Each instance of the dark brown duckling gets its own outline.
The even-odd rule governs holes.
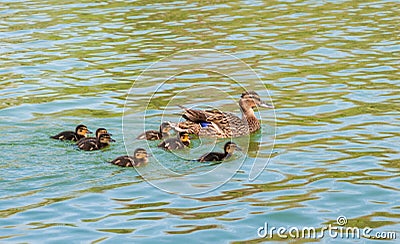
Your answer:
[[[129,156],[127,155],[118,157],[109,163],[123,167],[135,167],[147,164],[148,162],[148,155],[145,149],[141,148],[139,148],[134,151],[134,155],[133,156]]]
[[[79,149],[87,151],[99,150],[106,147],[111,143],[109,142],[115,142],[115,140],[110,137],[110,134],[100,134],[99,138],[95,140],[82,141],[82,142],[77,145]]]
[[[181,132],[179,132],[175,138],[170,138],[166,140],[165,140],[157,146],[166,150],[171,150],[182,149],[189,146],[190,144],[189,134],[185,131]]]
[[[76,144],[78,145],[78,144],[83,142],[84,141],[90,141],[88,140],[96,141],[102,133],[103,134],[110,134],[108,135],[112,136],[112,134],[108,132],[105,128],[98,128],[95,133],[96,137],[88,137],[80,139]]]
[[[227,142],[224,147],[224,151],[223,153],[219,152],[213,152],[207,153],[200,157],[197,161],[202,162],[221,161],[222,161],[229,158],[233,153],[236,149],[237,150],[241,151],[241,148],[237,146],[238,145],[233,142]]]
[[[81,139],[86,138],[87,134],[93,133],[92,132],[88,130],[87,126],[81,124],[76,127],[75,132],[71,131],[65,131],[58,134],[54,136],[51,136],[50,138],[59,140],[63,140],[78,141]]]
[[[170,123],[168,122],[163,122],[160,126],[159,131],[154,130],[150,130],[146,131],[138,136],[137,139],[142,140],[159,140],[165,138],[166,138],[170,135],[169,132],[172,128]]]

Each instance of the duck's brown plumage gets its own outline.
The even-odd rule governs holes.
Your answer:
[[[229,158],[233,153],[236,150],[241,150],[235,143],[231,142],[227,142],[224,146],[224,152],[213,152],[207,153],[200,157],[197,161],[202,162],[221,161],[222,161]]]
[[[85,142],[88,141],[94,141],[94,142],[98,139],[101,134],[109,134],[111,136],[113,135],[106,130],[108,129],[102,128],[98,128],[95,133],[96,136],[94,137],[88,137],[82,138],[75,144],[79,145],[77,144],[82,143],[85,141]]]
[[[109,163],[122,167],[136,167],[147,164],[148,162],[148,155],[145,149],[141,148],[137,148],[139,149],[136,149],[133,156],[127,156],[129,155],[121,156],[116,158],[112,161]]]
[[[86,138],[87,134],[91,133],[85,125],[78,125],[75,130],[75,132],[73,131],[65,131],[53,136],[51,136],[49,137],[53,139],[60,140],[79,141],[81,139]]]
[[[93,139],[85,141],[83,141],[77,144],[78,148],[82,150],[89,151],[99,150],[106,147],[111,143],[109,142],[114,142],[115,140],[111,138],[109,134],[101,134],[98,139]]]
[[[191,134],[195,134],[201,136],[224,138],[236,137],[246,135],[254,132],[260,129],[260,123],[254,113],[253,108],[258,107],[256,106],[273,108],[273,106],[267,104],[262,101],[257,93],[252,91],[242,93],[241,98],[239,101],[239,105],[242,110],[242,119],[234,114],[217,110],[198,110],[183,108],[185,112],[182,116],[187,120],[176,124],[178,128],[186,130]]]
[[[170,138],[165,140],[158,145],[158,147],[162,148],[165,150],[171,150],[182,149],[189,146],[190,144],[189,134],[186,132],[179,132],[175,138]]]
[[[169,122],[163,122],[160,126],[159,131],[154,130],[150,130],[146,131],[138,136],[137,139],[142,140],[159,140],[165,138],[167,138],[169,135],[169,131],[171,128],[171,126]]]

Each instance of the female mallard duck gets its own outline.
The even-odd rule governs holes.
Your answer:
[[[84,141],[96,141],[102,133],[103,134],[110,134],[108,135],[112,136],[112,134],[108,132],[105,128],[98,128],[95,133],[96,137],[88,137],[80,139],[76,144],[78,145],[79,144],[83,142]]]
[[[88,130],[87,126],[81,124],[76,127],[75,132],[73,131],[67,131],[61,132],[58,134],[54,136],[51,136],[50,138],[59,140],[63,140],[78,141],[83,138],[86,138],[87,134],[93,133],[92,132]]]
[[[109,163],[123,167],[135,167],[143,165],[148,163],[148,155],[145,149],[141,148],[139,148],[134,151],[134,155],[132,156],[122,156],[118,157]]]
[[[189,146],[190,142],[189,135],[186,131],[182,131],[177,134],[177,137],[173,138],[168,138],[170,139],[165,140],[157,146],[166,150],[171,150],[182,149]]]
[[[138,136],[137,139],[144,140],[142,139],[151,140],[159,140],[165,138],[166,138],[170,135],[169,132],[170,131],[172,127],[170,122],[163,122],[160,126],[159,131],[153,130],[146,131]]]
[[[100,137],[95,140],[82,141],[81,143],[78,143],[78,148],[82,150],[88,151],[99,150],[109,145],[111,141],[112,142],[115,142],[115,140],[110,137],[110,134],[101,134],[98,136]]]
[[[232,142],[227,142],[224,147],[224,151],[223,153],[219,152],[213,152],[207,153],[200,157],[197,161],[202,162],[221,161],[222,161],[229,158],[233,153],[236,149],[237,150],[241,151],[241,148],[237,146],[238,145]]]
[[[182,115],[186,120],[186,121],[178,123],[176,127],[186,130],[191,134],[195,134],[201,136],[205,136],[221,138],[227,138],[243,136],[254,132],[260,129],[260,123],[254,113],[253,108],[260,107],[273,108],[273,106],[261,101],[260,96],[254,91],[243,92],[239,101],[239,105],[242,111],[242,119],[232,113],[222,112],[218,110],[198,110],[183,108],[186,112]]]

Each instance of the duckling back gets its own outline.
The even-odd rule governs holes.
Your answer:
[[[162,139],[162,133],[158,132],[160,131],[152,130],[148,130],[150,131],[147,131],[141,134],[137,137],[137,139],[142,140],[158,140]]]
[[[78,135],[74,132],[72,131],[63,131],[65,132],[60,132],[59,134],[52,136],[50,136],[50,138],[58,140],[62,140],[62,141],[66,140],[73,141],[77,141],[83,138],[85,138],[84,136]]]

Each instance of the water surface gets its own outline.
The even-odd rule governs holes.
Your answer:
[[[335,222],[338,216],[347,216],[347,226],[372,227],[373,233],[399,230],[399,78],[400,54],[398,1],[233,1],[201,2],[183,1],[150,3],[146,1],[49,1],[0,1],[0,94],[1,140],[0,237],[4,242],[70,242],[130,242],[151,243],[162,240],[169,242],[205,242],[266,241],[257,236],[257,229],[267,221],[269,226],[299,227],[310,226],[318,229]],[[147,183],[135,170],[115,167],[105,162],[126,153],[122,134],[122,116],[128,91],[144,69],[159,59],[180,51],[194,49],[212,49],[234,55],[249,64],[257,73],[268,89],[276,108],[276,140],[270,163],[255,181],[248,181],[248,172],[258,151],[260,159],[268,160],[271,151],[270,142],[260,140],[260,135],[271,133],[271,122],[265,121],[262,131],[250,137],[247,156],[239,155],[232,161],[243,159],[244,163],[231,180],[218,189],[201,195],[181,196],[164,192]],[[239,97],[241,90],[227,78],[211,72],[195,72],[177,77],[157,97],[149,110],[150,126],[157,127],[157,119],[170,99],[180,90],[200,84],[225,89]],[[81,122],[93,129],[106,127],[118,142],[101,152],[79,152],[71,144],[50,140],[49,136],[65,129],[72,129]],[[181,96],[179,102],[192,105],[212,102],[228,111],[238,112],[235,104],[210,92],[209,96]],[[169,154],[164,155],[172,168],[185,171],[188,175],[200,173],[203,168],[184,167]],[[170,107],[168,117],[177,118],[179,109]],[[152,94],[152,89],[144,90],[138,97]],[[263,110],[261,114],[270,118],[270,112]],[[326,237],[322,241],[331,242],[334,238]],[[137,112],[143,111],[138,101]],[[228,162],[217,167],[229,167]],[[362,242],[372,241],[363,237]]]

